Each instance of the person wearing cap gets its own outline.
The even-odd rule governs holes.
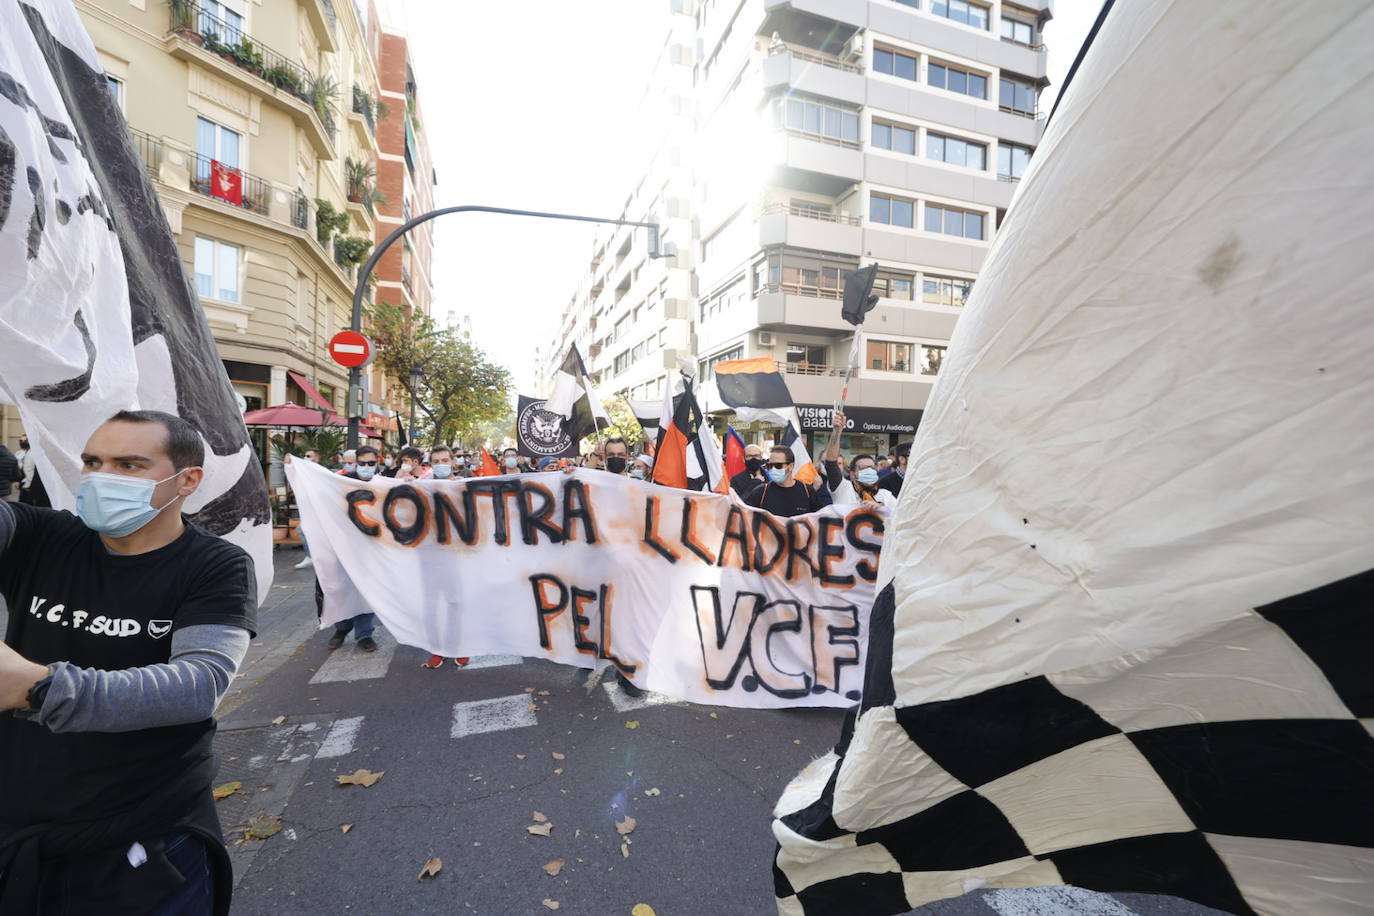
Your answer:
[[[552,456],[546,456],[539,459],[537,465],[538,472],[556,472],[563,469],[559,459]]]
[[[632,478],[643,480],[650,480],[654,463],[654,459],[650,456],[646,454],[641,454],[635,458],[629,473]]]

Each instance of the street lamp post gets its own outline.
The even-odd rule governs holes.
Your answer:
[[[412,366],[410,372],[411,392],[410,405],[409,428],[410,445],[415,448],[415,428],[418,384],[423,373],[421,366]]]
[[[664,250],[660,248],[659,225],[656,220],[636,221],[475,205],[465,205],[437,209],[421,214],[409,220],[388,235],[376,248],[359,272],[352,304],[351,327],[356,333],[361,331],[363,302],[368,280],[377,263],[391,245],[416,226],[442,215],[465,212],[481,212],[561,220],[642,227],[649,230],[649,258],[671,257],[677,253],[671,244]],[[357,449],[359,442],[362,404],[358,395],[361,381],[361,368],[352,367],[349,374],[349,389],[348,448]],[[414,410],[414,402],[412,393],[412,425]]]

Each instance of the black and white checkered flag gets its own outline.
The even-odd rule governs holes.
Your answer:
[[[1271,0],[1249,5],[1243,29],[1226,6],[1141,0],[1112,7],[1047,130],[956,331],[915,442],[901,499],[887,531],[870,633],[864,701],[833,753],[814,762],[785,791],[776,808],[776,890],[780,914],[891,914],[980,888],[1069,884],[1101,891],[1171,894],[1237,914],[1374,913],[1374,456],[1373,262],[1368,218],[1374,207],[1374,121],[1368,115],[1374,8],[1367,0],[1296,6]]]

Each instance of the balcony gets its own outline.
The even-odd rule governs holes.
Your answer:
[[[769,47],[769,55],[762,63],[761,69],[763,88],[768,95],[783,87],[813,95],[837,99],[855,105],[864,104],[865,90],[861,67],[835,56],[787,42],[780,42]]]
[[[830,333],[840,336],[852,335],[854,328],[841,317],[842,289],[787,283],[766,284],[757,300],[757,325],[770,329],[811,333]],[[886,334],[949,340],[959,315],[909,304],[896,305],[894,300],[882,300],[865,318],[864,327],[866,333],[877,335]]]
[[[303,6],[320,43],[321,49],[327,52],[335,52],[339,50],[337,15],[332,0],[304,0]]]
[[[831,377],[844,375],[847,367],[843,365],[820,364],[801,361],[803,362],[778,362],[778,368],[783,374],[792,375],[821,376]],[[857,368],[854,373],[856,377],[860,374]]]
[[[861,219],[847,214],[836,214],[813,208],[777,203],[761,209],[759,219],[759,245],[764,248],[782,245],[794,248],[840,253],[857,256],[861,253],[862,245]]]
[[[355,84],[352,88],[352,103],[349,117],[350,121],[358,131],[359,145],[365,149],[370,148],[373,144],[376,131],[376,120],[375,103],[370,95],[361,87]]]
[[[250,38],[241,27],[213,15],[194,4],[182,9],[172,8],[166,49],[172,57],[207,68],[225,80],[262,96],[288,113],[306,132],[320,159],[334,159],[333,145],[337,130],[328,97],[331,92],[327,77],[318,78],[296,61]]]
[[[241,170],[220,166],[228,171],[237,174],[241,181],[241,202],[236,203],[228,199],[224,186],[216,186],[211,158],[193,153],[190,157],[192,167],[190,190],[230,206],[235,206],[265,216],[270,216],[271,186],[266,180]]]

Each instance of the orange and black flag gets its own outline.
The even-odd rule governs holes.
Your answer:
[[[474,476],[499,476],[501,472],[500,468],[495,460],[485,447],[481,447],[481,462],[479,466],[474,469]]]
[[[651,480],[662,485],[686,489],[726,492],[728,481],[724,472],[724,462],[709,423],[705,422],[697,397],[697,391],[693,378],[683,375],[680,383],[683,390],[674,395],[671,388],[666,388]]]
[[[795,478],[809,484],[817,482],[818,474],[801,436],[801,423],[791,395],[775,361],[771,357],[718,362],[712,367],[721,401],[733,408],[741,421],[776,423],[784,428],[776,442],[793,450],[795,457]]]

